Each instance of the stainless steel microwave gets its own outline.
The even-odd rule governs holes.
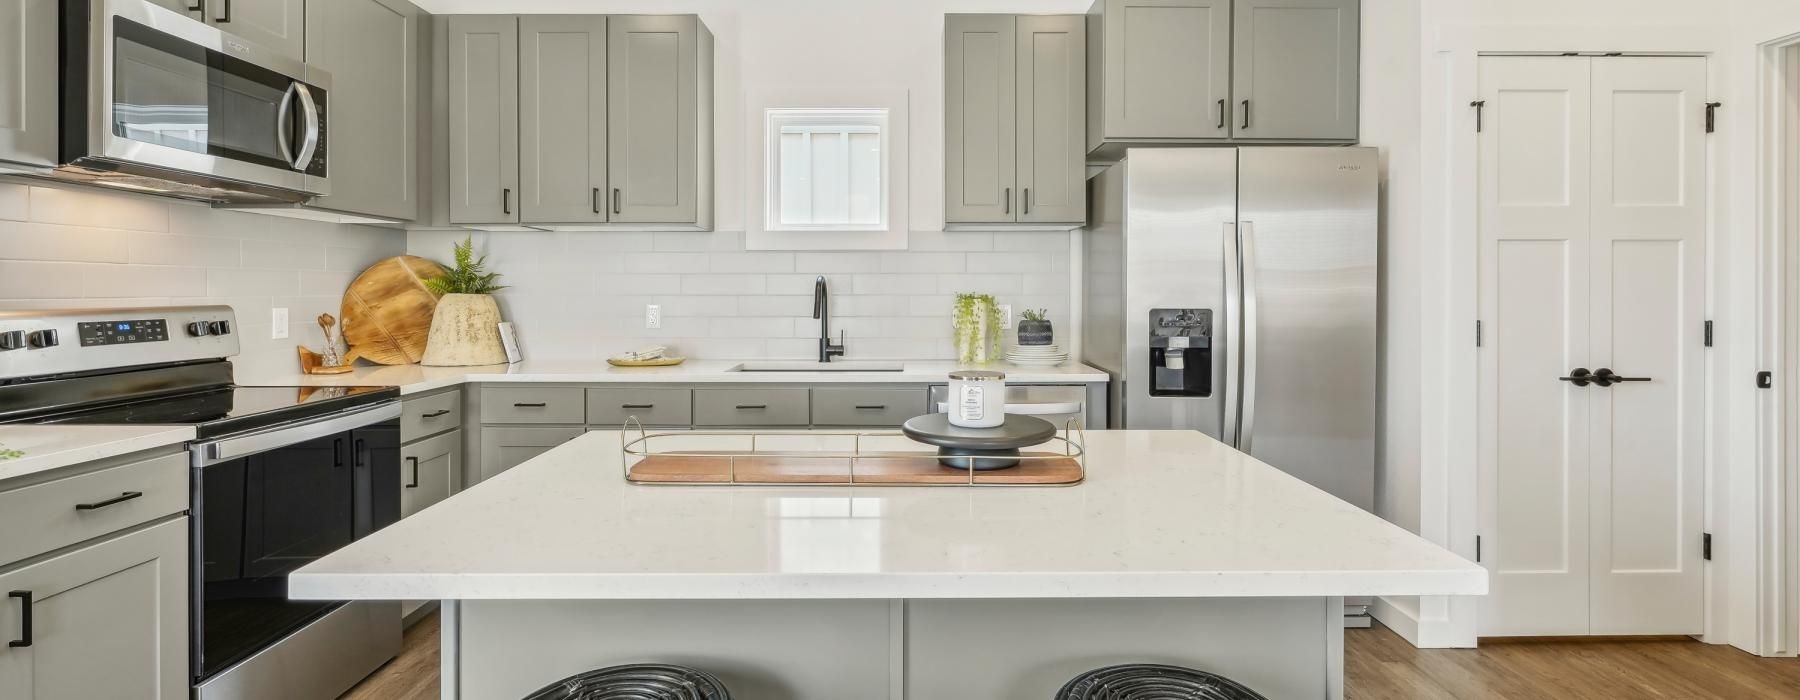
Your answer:
[[[330,75],[293,57],[232,36],[189,16],[146,0],[61,0],[60,163],[51,176],[218,202],[298,202],[329,193],[327,136]]]

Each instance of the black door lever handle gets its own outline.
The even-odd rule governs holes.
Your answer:
[[[1608,368],[1603,367],[1595,371],[1593,377],[1593,382],[1602,387],[1609,387],[1613,384],[1627,382],[1645,382],[1652,381],[1652,378],[1646,377],[1629,377],[1618,375]]]
[[[1577,368],[1571,372],[1569,376],[1559,377],[1559,380],[1570,382],[1579,387],[1587,387],[1595,377],[1590,371],[1585,368]]]

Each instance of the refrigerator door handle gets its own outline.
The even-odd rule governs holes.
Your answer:
[[[1239,392],[1239,323],[1241,300],[1240,285],[1238,228],[1236,222],[1224,222],[1222,235],[1225,266],[1224,283],[1225,289],[1220,328],[1215,329],[1214,337],[1226,339],[1225,343],[1219,345],[1224,361],[1224,375],[1220,383],[1224,388],[1223,403],[1222,441],[1236,448],[1239,441],[1238,407]]]
[[[1239,228],[1239,258],[1241,266],[1242,300],[1241,330],[1242,346],[1242,370],[1240,418],[1237,447],[1242,452],[1251,453],[1253,447],[1258,346],[1257,283],[1254,231],[1254,221],[1241,221]]]

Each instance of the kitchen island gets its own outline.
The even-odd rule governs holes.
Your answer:
[[[653,660],[712,671],[743,699],[1049,698],[1064,681],[1086,670],[1126,662],[1171,663],[1221,673],[1273,698],[1342,697],[1342,597],[1366,595],[1480,595],[1488,588],[1483,568],[1205,436],[1188,430],[1088,432],[1086,480],[1071,487],[713,486],[635,485],[624,480],[620,433],[591,432],[296,571],[290,578],[290,596],[311,599],[443,599],[444,697],[516,698],[566,675],[609,665]]]

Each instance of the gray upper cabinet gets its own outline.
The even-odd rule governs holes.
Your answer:
[[[304,32],[307,20],[305,0],[200,0],[194,4],[202,8],[208,22],[229,34],[301,58],[305,49]],[[344,0],[322,0],[334,3]]]
[[[946,15],[945,44],[946,224],[1081,223],[1085,220],[1086,30],[1083,16]]]
[[[0,648],[0,696],[9,700],[69,700],[81,698],[132,698],[184,700],[189,696],[188,655],[188,534],[186,518],[176,518],[151,527],[60,554],[0,574],[0,590],[11,593],[0,608],[0,627],[11,640],[23,629],[23,595],[30,595],[32,640],[30,647]]]
[[[533,15],[520,17],[520,134],[521,212],[524,222],[569,223],[606,221],[607,165],[607,17],[600,15],[553,16]]]
[[[1235,0],[1233,12],[1233,95],[1237,109],[1235,135],[1238,139],[1307,140],[1315,139],[1354,140],[1357,136],[1358,99],[1359,5],[1358,0]]]
[[[1089,14],[1090,41],[1099,43],[1088,54],[1090,69],[1088,146],[1091,151],[1109,142],[1124,140],[1146,142],[1226,139],[1230,134],[1228,120],[1230,93],[1231,0],[1098,0]]]
[[[519,223],[519,159],[518,18],[511,16],[454,16],[449,19],[448,33],[449,215],[451,223]]]
[[[402,0],[335,0],[306,3],[306,61],[331,72],[332,194],[313,201],[311,207],[402,220],[416,219],[420,202],[417,171],[419,47],[423,12]],[[236,1],[240,8],[251,7],[243,0]]]
[[[1015,100],[1015,61],[1016,21],[1012,15],[947,15],[945,31],[945,185],[946,223],[1015,222],[1012,203],[1015,194],[1017,127]]]
[[[0,46],[8,47],[0,52],[0,161],[37,166],[55,165],[57,154],[57,44],[58,0],[0,0]]]
[[[1085,129],[1086,52],[1085,23],[1083,16],[1024,16],[1017,17],[1016,65],[1017,145],[1017,182],[1020,193],[1018,222],[1085,222],[1086,216]]]
[[[712,35],[695,15],[663,16],[631,15],[609,17],[607,47],[608,88],[607,93],[610,221],[621,223],[684,223],[712,227]]]

